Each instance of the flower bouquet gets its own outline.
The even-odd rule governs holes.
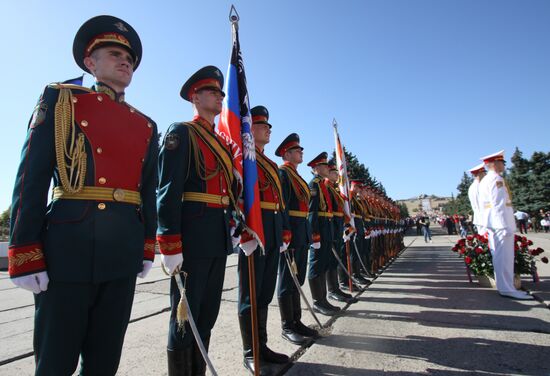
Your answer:
[[[468,276],[471,282],[470,272],[480,279],[493,278],[494,272],[491,253],[490,254],[487,236],[476,234],[459,239],[456,244],[452,247],[452,251],[457,252],[459,256],[463,258],[467,268]],[[529,248],[534,243],[525,237],[515,235],[514,242],[514,250],[515,254],[514,263],[514,271],[516,275],[527,274],[532,276],[534,281],[538,283],[538,276],[537,272],[536,261],[540,261],[544,263],[548,263],[548,257],[539,257],[539,255],[545,251],[541,248]]]

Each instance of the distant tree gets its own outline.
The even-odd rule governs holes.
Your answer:
[[[10,217],[10,208],[8,208],[0,214],[0,237],[3,238],[7,237],[9,235]]]
[[[466,215],[473,213],[469,199],[468,194],[468,190],[470,186],[473,182],[473,178],[469,176],[465,171],[461,180],[458,186],[457,185],[458,194],[456,197],[456,208],[457,214]]]
[[[406,218],[410,216],[407,206],[406,207],[405,203],[399,203],[397,204],[400,210],[400,217],[402,218]]]
[[[530,202],[529,195],[530,167],[529,161],[523,157],[523,153],[516,147],[516,148],[511,158],[512,166],[507,170],[506,178],[512,192],[512,203],[515,209],[523,210],[527,211]]]
[[[373,177],[371,175],[368,168],[363,164],[359,162],[356,156],[352,153],[346,150],[344,146],[344,152],[346,160],[348,174],[350,179],[360,179],[364,180],[366,184],[371,185],[369,186],[379,187],[380,183]],[[335,151],[334,150],[329,162],[336,163]]]
[[[515,151],[511,159],[512,165],[507,172],[507,178],[512,194],[512,202],[515,209],[525,211],[533,214],[542,209],[548,210],[550,205],[550,153],[540,152],[534,152],[529,160],[525,159],[521,151],[516,147]]]

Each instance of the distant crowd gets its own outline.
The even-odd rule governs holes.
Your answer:
[[[473,224],[471,215],[461,215],[457,214],[451,215],[439,215],[430,217],[424,214],[406,219],[408,229],[416,227],[416,235],[423,235],[426,242],[431,241],[431,232],[429,229],[431,221],[438,224],[445,229],[449,235],[459,235],[462,237],[476,233],[475,225]],[[541,232],[550,233],[550,210],[539,209],[539,212],[532,213],[530,214],[519,210],[514,213],[518,230],[523,234],[530,232]]]

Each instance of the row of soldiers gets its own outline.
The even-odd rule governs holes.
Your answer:
[[[275,151],[282,161],[280,167],[263,152],[270,140],[271,128],[268,111],[263,105],[252,108],[252,131],[255,141],[264,241],[261,247],[234,217],[239,206],[231,152],[226,141],[215,132],[214,118],[222,111],[223,75],[219,69],[210,65],[199,70],[185,82],[179,95],[193,105],[193,120],[171,124],[159,150],[156,124],[125,101],[124,92],[141,61],[142,49],[140,38],[129,24],[113,16],[98,16],[87,21],[76,34],[72,52],[78,65],[97,80],[91,89],[69,83],[47,85],[30,120],[13,194],[10,231],[9,272],[14,284],[35,293],[34,351],[37,375],[71,375],[81,360],[81,374],[114,375],[117,371],[134,295],[136,277],[144,278],[152,267],[157,242],[164,268],[171,277],[170,293],[171,307],[167,352],[169,375],[204,375],[207,366],[188,322],[181,328],[177,307],[184,292],[201,341],[206,350],[219,312],[227,257],[239,244],[239,277],[238,312],[246,368],[253,371],[252,316],[247,253],[254,261],[261,373],[267,364],[289,362],[288,357],[267,348],[267,309],[277,289],[284,338],[295,344],[306,344],[319,333],[302,323],[299,288],[308,277],[315,312],[332,316],[341,309],[328,302],[327,298],[350,303],[357,301],[350,293],[370,282],[367,278],[379,271],[402,247],[399,209],[379,192],[356,180],[352,181],[351,215],[346,215],[344,198],[337,189],[339,175],[324,151],[307,164],[315,175],[308,185],[296,169],[304,160],[298,134],[290,134]],[[52,203],[47,202],[48,188],[53,178]]]

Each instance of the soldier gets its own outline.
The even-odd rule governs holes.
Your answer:
[[[358,257],[358,252],[361,257],[363,254],[365,230],[363,221],[364,211],[363,204],[361,198],[361,192],[363,184],[363,181],[359,179],[352,179],[350,188],[352,196],[351,205],[351,210],[354,221],[356,232],[355,237],[351,240],[351,244],[350,246],[355,248],[352,252],[352,279],[355,284],[360,285],[365,285],[371,282],[361,275],[361,263]],[[345,284],[341,284],[341,288],[345,288]]]
[[[278,166],[264,154],[264,147],[270,142],[271,126],[269,122],[269,112],[265,106],[257,106],[251,109],[252,121],[251,129],[256,147],[256,155],[264,237],[264,254],[259,248],[253,251],[255,274],[258,326],[261,362],[276,363],[286,363],[290,360],[287,355],[276,353],[267,347],[267,325],[268,307],[273,297],[276,284],[279,253],[287,249],[291,239],[291,233],[287,221],[285,224],[282,212],[285,207],[282,188],[278,173]],[[247,257],[242,251],[239,255],[238,268],[239,278],[238,309],[240,329],[243,344],[244,366],[254,374],[254,362],[252,344],[252,332],[249,272]],[[251,239],[246,231],[242,236],[241,243],[246,245]],[[265,368],[263,363],[260,368]]]
[[[328,190],[330,199],[332,200],[333,216],[332,224],[333,226],[333,242],[332,246],[342,262],[346,266],[347,257],[344,245],[344,236],[352,231],[349,227],[350,219],[344,212],[344,199],[341,195],[338,186],[339,176],[338,171],[334,163],[329,163],[329,176],[324,180]],[[339,266],[336,258],[331,251],[329,257],[328,268],[326,276],[328,293],[328,297],[333,300],[349,303],[354,303],[359,300],[344,292],[339,288],[338,277],[340,273],[340,279],[344,284],[348,283],[348,278],[346,272]],[[344,231],[346,224],[347,225],[346,234]]]
[[[481,222],[481,209],[479,206],[479,184],[481,180],[485,177],[486,171],[483,163],[482,163],[469,170],[472,175],[473,175],[474,179],[468,190],[468,195],[470,203],[472,208],[473,214],[473,220],[472,222],[476,227],[478,234],[483,234],[487,231],[482,228]]]
[[[309,271],[308,275],[309,283],[313,300],[313,310],[318,313],[329,316],[336,314],[341,308],[331,305],[327,300],[326,283],[326,273],[328,269],[329,261],[333,240],[332,217],[333,219],[332,204],[324,178],[328,177],[329,168],[327,159],[329,154],[323,152],[307,164],[312,168],[314,176],[309,184],[310,192],[309,211],[308,220],[310,223],[312,231],[312,243],[310,248],[309,261]]]
[[[73,373],[81,356],[81,374],[114,375],[118,368],[125,332],[129,321],[135,288],[136,274],[143,278],[151,268],[154,255],[154,235],[156,227],[155,190],[156,186],[157,132],[153,121],[125,102],[124,92],[141,60],[142,46],[137,32],[123,20],[110,16],[97,16],[84,23],[74,37],[73,52],[77,65],[94,76],[96,82],[91,89],[71,84],[52,84],[47,86],[40,98],[30,121],[15,185],[12,204],[9,258],[9,273],[13,283],[34,293],[35,305],[34,352],[36,363],[36,375],[68,375]],[[46,207],[49,186],[53,177],[53,201]]]
[[[489,171],[479,185],[479,201],[482,208],[482,216],[481,225],[488,230],[489,246],[493,260],[496,287],[500,295],[522,300],[533,299],[530,295],[523,291],[517,290],[514,286],[514,233],[516,229],[515,222],[509,189],[501,174],[505,171],[504,150],[481,158]]]
[[[234,204],[232,157],[226,144],[214,131],[214,119],[221,112],[224,95],[222,90],[223,76],[220,70],[213,66],[205,66],[191,76],[182,87],[179,96],[193,104],[194,116],[192,121],[174,123],[167,130],[159,156],[159,186],[157,204],[159,226],[157,235],[163,264],[171,275],[180,271],[187,273],[186,286],[186,296],[204,346],[208,349],[211,331],[216,321],[220,307],[227,255],[231,253],[233,248],[232,234],[235,230],[230,227],[231,211]],[[205,375],[206,366],[188,323],[182,331],[177,324],[177,307],[181,296],[174,275],[171,279],[170,293],[171,305],[167,351],[168,375]]]
[[[285,205],[284,215],[287,216],[291,231],[291,240],[286,252],[296,266],[297,278],[300,285],[304,284],[306,275],[307,263],[307,251],[311,242],[311,231],[307,219],[310,194],[308,185],[298,173],[297,168],[303,161],[303,149],[300,145],[300,139],[296,133],[292,133],[279,145],[275,152],[277,156],[282,157],[284,162],[279,168],[279,172]],[[278,271],[279,277],[277,291],[282,327],[282,337],[294,344],[303,345],[310,342],[312,338],[318,336],[317,331],[308,327],[301,322],[301,312],[300,294],[291,277],[292,272],[289,268],[285,257],[280,256]]]

